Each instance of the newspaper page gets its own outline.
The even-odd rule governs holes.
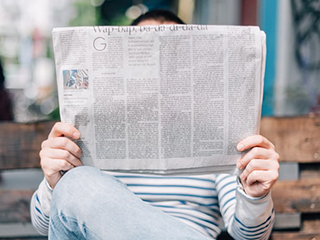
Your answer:
[[[57,28],[53,30],[53,40],[59,97],[60,115],[62,121],[73,125],[81,131],[81,138],[77,143],[83,151],[82,162],[106,170],[161,174],[190,174],[226,172],[233,173],[236,169],[236,161],[242,154],[236,150],[237,143],[245,137],[258,133],[261,111],[266,48],[264,32],[257,27],[194,25],[161,25],[157,26],[104,26]]]

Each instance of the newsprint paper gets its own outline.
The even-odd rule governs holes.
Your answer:
[[[266,49],[265,44],[265,34],[257,27],[193,25],[160,25],[158,26],[104,26],[57,28],[53,30],[53,39],[57,78],[61,121],[74,125],[81,133],[81,138],[77,143],[83,151],[82,161],[87,165],[92,165],[104,170],[158,174],[192,174],[226,172],[233,173],[236,169],[236,161],[242,154],[236,150],[237,143],[245,137],[259,133]]]

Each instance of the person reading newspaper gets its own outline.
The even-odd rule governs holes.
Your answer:
[[[88,166],[82,166],[81,157],[81,150],[73,140],[81,138],[81,134],[78,129],[68,124],[60,122],[54,125],[47,139],[42,144],[40,153],[42,169],[45,177],[32,197],[31,208],[32,224],[42,234],[49,235],[49,239],[137,239],[142,240],[163,239],[216,239],[221,231],[219,223],[223,220],[226,229],[230,235],[236,239],[268,239],[272,229],[275,215],[270,190],[278,178],[279,158],[274,146],[271,142],[261,135],[249,136],[238,143],[237,149],[245,154],[237,161],[237,166],[242,172],[239,177],[226,174],[216,174],[181,176],[148,175],[116,172],[107,172]],[[132,23],[136,25],[183,24],[179,18],[170,12],[159,10],[155,10],[146,13]]]

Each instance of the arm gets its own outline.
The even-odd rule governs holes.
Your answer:
[[[32,196],[30,209],[31,213],[31,219],[34,226],[38,232],[44,235],[48,234],[49,219],[51,200],[52,193],[55,186],[62,177],[61,170],[66,171],[82,164],[80,160],[81,154],[81,149],[70,139],[78,139],[80,135],[79,131],[72,126],[64,123],[56,123],[53,127],[48,137],[48,139],[43,142],[41,146],[40,156],[41,160],[41,165],[45,178],[40,184],[37,190]]]
[[[38,188],[34,193],[31,199],[30,210],[31,216],[31,220],[33,225],[38,232],[43,235],[48,235],[49,220],[50,208],[52,194],[52,190],[48,185],[47,181],[44,179],[40,184]]]
[[[272,229],[274,218],[273,202],[272,201],[270,191],[271,188],[278,178],[279,161],[279,156],[275,151],[273,144],[263,137],[258,135],[254,135],[245,139],[238,144],[238,151],[245,151],[251,149],[241,157],[237,163],[238,168],[244,170],[237,180],[236,177],[228,175],[219,175],[217,178],[217,188],[220,205],[220,209],[227,229],[230,235],[237,239],[268,239]]]

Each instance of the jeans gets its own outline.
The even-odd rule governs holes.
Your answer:
[[[94,167],[81,166],[73,169],[65,174],[56,186],[53,192],[50,213],[49,239],[69,240],[76,239],[97,239],[120,240],[126,239],[131,240],[137,239],[138,240],[204,240],[208,238],[196,230],[179,220],[144,202],[133,193],[127,189],[126,185],[115,178],[104,173]]]

